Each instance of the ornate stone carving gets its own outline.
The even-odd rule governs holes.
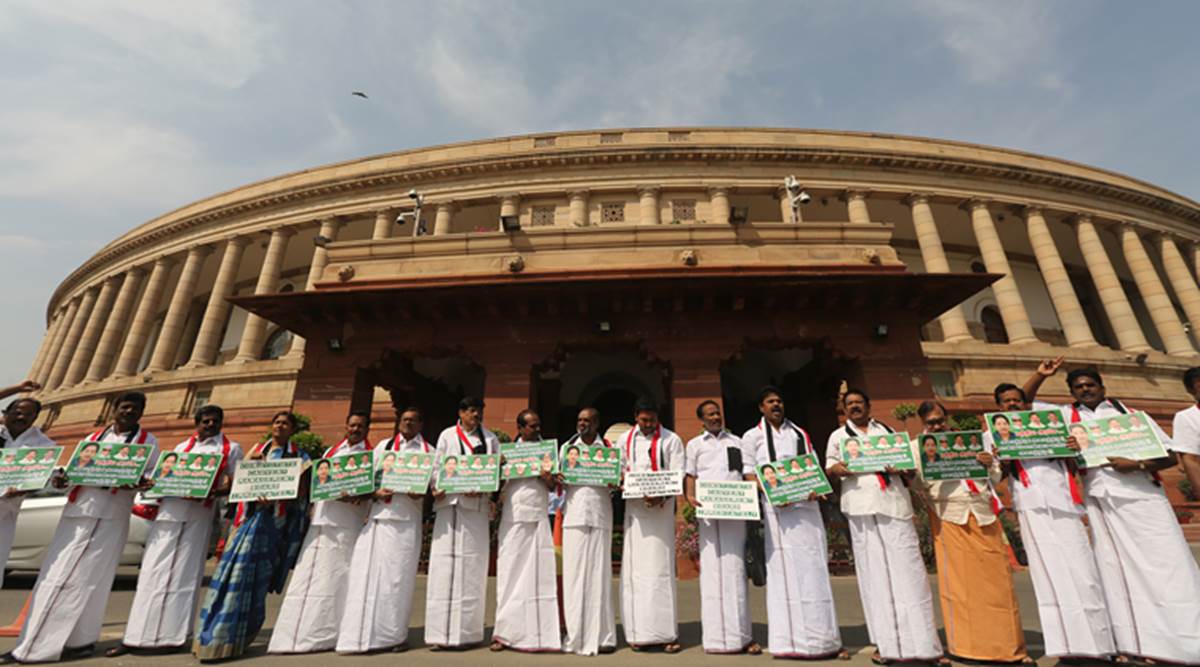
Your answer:
[[[356,275],[356,271],[353,265],[346,265],[339,268],[337,272],[338,279],[342,282],[348,282]]]
[[[506,257],[504,260],[504,266],[507,271],[514,273],[518,273],[524,270],[525,266],[525,262],[522,256],[518,254]]]
[[[698,265],[698,256],[695,250],[691,249],[685,249],[680,252],[679,259],[686,266],[693,267]]]

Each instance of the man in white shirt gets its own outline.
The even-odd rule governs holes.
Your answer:
[[[702,642],[705,653],[740,653],[761,654],[761,648],[753,639],[744,555],[747,522],[740,520],[716,520],[698,519],[700,558],[700,577]],[[685,451],[685,498],[695,509],[702,506],[696,495],[697,480],[742,481],[746,463],[753,460],[752,454],[744,450],[742,440],[725,430],[720,406],[716,401],[706,400],[697,407],[697,416],[702,423],[703,433],[688,442]]]
[[[633,650],[660,649],[670,654],[679,652],[675,581],[675,497],[659,497],[627,500],[625,507],[623,553],[621,572],[622,620],[627,642]],[[625,471],[684,470],[684,445],[677,435],[660,425],[657,406],[648,401],[639,401],[635,408],[635,425],[623,439]]]
[[[1178,412],[1174,417],[1172,437],[1176,452],[1180,459],[1186,477],[1190,484],[1193,496],[1200,494],[1200,367],[1191,367],[1184,373],[1183,381],[1186,391],[1196,400],[1192,405]]]
[[[114,657],[135,649],[145,652],[163,653],[187,649],[194,623],[197,592],[200,586],[208,551],[217,497],[228,494],[233,473],[243,454],[241,446],[222,434],[223,411],[219,406],[211,404],[199,408],[194,416],[197,432],[174,448],[175,452],[223,455],[222,464],[208,498],[196,499],[168,497],[161,500],[158,512],[149,530],[135,595],[132,603],[122,644],[109,650],[106,655]]]
[[[338,653],[361,653],[387,650],[406,651],[414,588],[422,546],[422,517],[424,494],[401,494],[380,488],[369,502],[369,515],[355,542],[347,583],[347,596],[336,647]],[[433,454],[434,448],[422,437],[423,415],[419,408],[409,407],[398,415],[398,431],[391,440],[378,443],[375,449],[377,468],[389,454],[395,459],[412,454]]]
[[[267,652],[292,654],[331,650],[337,646],[340,624],[346,604],[349,570],[355,544],[368,513],[367,496],[344,496],[335,500],[327,500],[314,503],[311,521],[271,636]],[[355,410],[347,416],[344,438],[324,452],[323,459],[372,451],[369,440],[370,412]]]
[[[818,659],[848,655],[843,649],[828,570],[828,556],[825,526],[815,494],[807,500],[778,507],[774,506],[763,497],[764,541],[767,569],[768,650],[775,657]],[[748,455],[744,468],[746,479],[756,480],[755,466],[815,452],[809,434],[786,418],[781,392],[776,387],[765,387],[759,395],[760,422],[741,437]]]
[[[120,559],[128,538],[130,516],[136,488],[72,487],[34,588],[28,617],[12,656],[22,662],[45,662],[89,656],[99,636],[104,612]],[[151,472],[158,454],[157,439],[138,425],[147,401],[141,392],[128,392],[117,399],[113,424],[88,436],[88,441],[145,445],[151,448],[145,474]],[[60,474],[53,479],[56,487],[66,488],[66,477]]]
[[[0,425],[0,450],[23,447],[53,447],[57,444],[45,435],[38,427],[34,425],[40,413],[41,403],[34,398],[20,398],[10,403],[4,410],[4,423]],[[2,489],[0,495],[0,562],[7,563],[15,534],[16,520],[24,498],[29,492],[20,492],[13,489]],[[18,393],[36,391],[41,386],[31,381],[26,381],[21,384],[0,390],[0,399]],[[3,585],[3,571],[0,567],[0,585]]]
[[[543,471],[540,476],[502,481],[496,581],[497,607],[491,650],[496,651],[507,648],[533,652],[559,652],[562,644],[559,628],[555,554],[548,512],[548,490],[555,485],[551,471]],[[527,408],[516,415],[518,442],[538,442],[542,441],[540,416]]]
[[[429,560],[425,622],[425,641],[435,649],[464,648],[483,642],[488,565],[490,552],[489,521],[493,508],[491,498],[479,493],[448,494],[434,489],[436,515]],[[458,422],[441,433],[437,443],[437,466],[445,457],[475,454],[499,454],[499,441],[495,434],[483,427],[484,403],[477,397],[465,397],[459,403]]]
[[[611,488],[581,485],[566,485],[565,490],[562,547],[563,569],[563,594],[566,634],[563,651],[583,655],[614,652],[616,646],[615,617],[613,601],[611,541],[613,522]],[[612,447],[598,432],[600,415],[595,408],[585,407],[577,415],[577,434],[563,444]]]
[[[1095,547],[1095,553],[1118,651],[1128,656],[1187,664],[1200,664],[1200,572],[1156,473],[1175,465],[1174,444],[1152,419],[1150,425],[1168,451],[1167,457],[1140,461],[1110,456],[1106,466],[1085,470],[1086,507]],[[1067,374],[1067,386],[1075,402],[1061,407],[1064,421],[1075,423],[1112,418],[1130,411],[1120,400],[1107,398],[1101,375],[1093,368],[1080,368]]]
[[[936,630],[930,587],[913,520],[913,513],[907,485],[912,473],[885,472],[856,474],[845,465],[841,444],[843,439],[892,433],[894,429],[871,418],[869,397],[863,390],[849,389],[842,399],[847,423],[829,435],[826,453],[826,470],[842,480],[840,508],[849,522],[858,583],[869,635],[877,650],[873,659],[885,661],[935,661],[948,665]]]

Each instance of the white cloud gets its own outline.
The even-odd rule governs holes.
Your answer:
[[[1059,81],[1058,75],[1052,71],[1055,55],[1054,43],[1057,37],[1049,5],[1025,0],[1018,2],[992,2],[952,0],[919,0],[914,6],[915,10],[935,23],[941,43],[952,54],[963,69],[969,81],[976,83],[994,83],[1016,78],[1030,78],[1030,69],[1035,70],[1032,78]]]

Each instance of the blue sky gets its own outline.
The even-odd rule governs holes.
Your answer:
[[[1117,170],[1200,200],[1200,75],[1194,28],[1200,21],[1200,3],[1048,2],[717,2],[544,0],[524,2],[230,2],[9,0],[0,5],[0,232],[1,384],[22,379],[43,333],[46,300],[60,280],[112,237],[167,210],[238,184],[318,164],[425,145],[514,133],[609,126],[701,124],[829,128],[914,134],[979,142],[1049,154]],[[367,90],[368,101],[349,96],[351,90]]]

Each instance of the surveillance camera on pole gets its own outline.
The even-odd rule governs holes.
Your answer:
[[[424,222],[421,216],[421,211],[424,199],[423,195],[419,193],[416,189],[410,189],[407,196],[414,201],[414,210],[410,213],[402,213],[397,217],[396,224],[404,224],[410,217],[413,221],[413,238],[418,237],[426,233]]]
[[[792,223],[798,223],[800,219],[799,210],[801,206],[810,202],[812,197],[805,190],[803,186],[794,175],[789,175],[784,180],[784,186],[787,192],[792,212]]]

